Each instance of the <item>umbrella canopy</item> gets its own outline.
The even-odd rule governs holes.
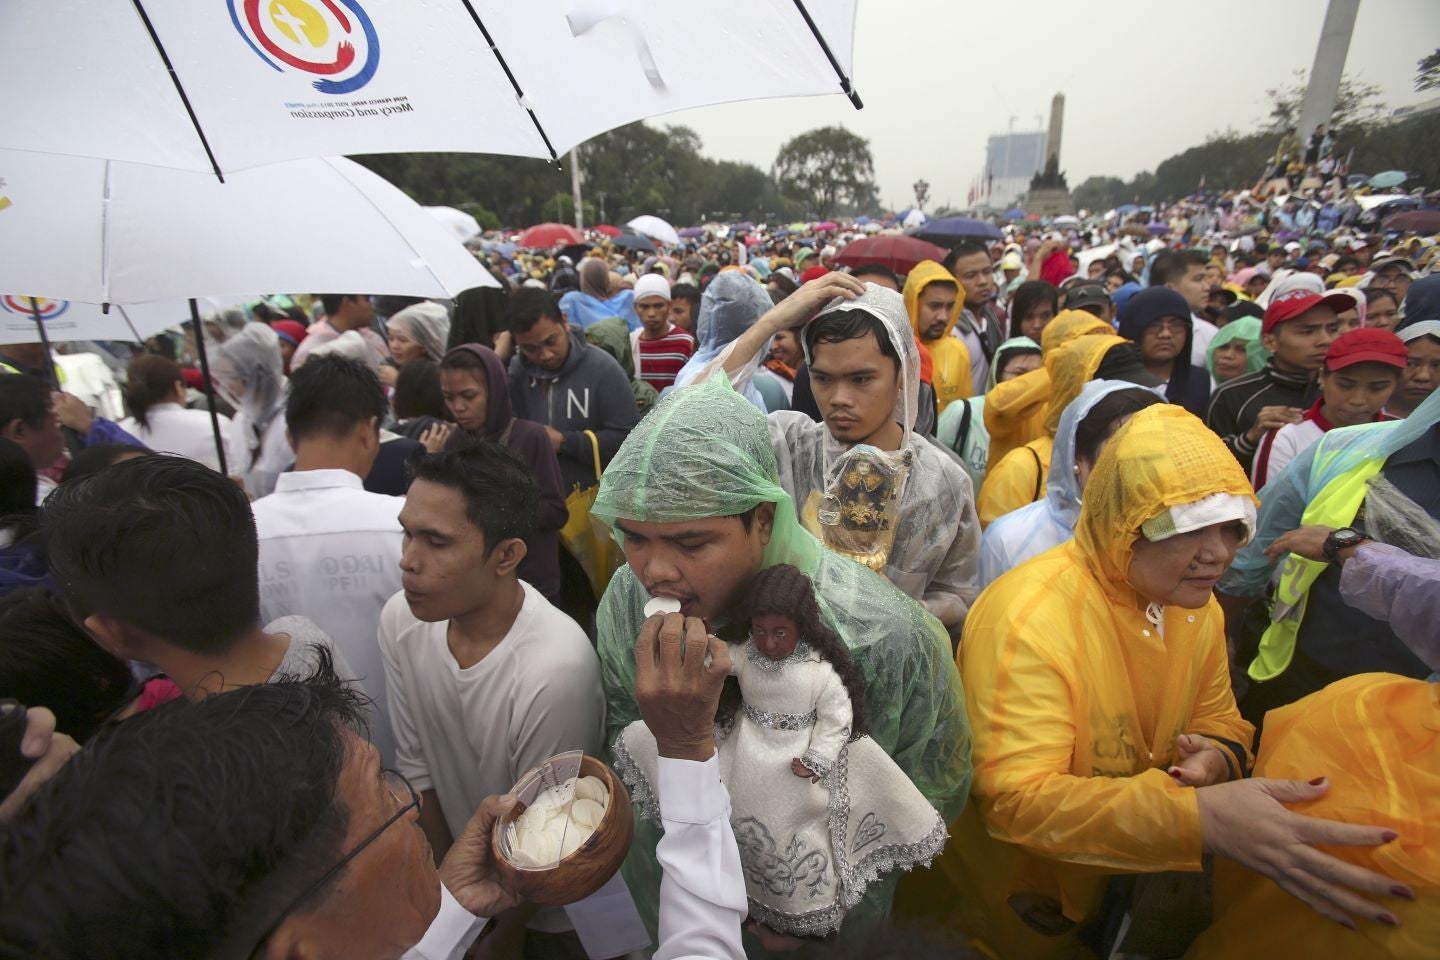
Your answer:
[[[1004,219],[1013,220],[1023,219],[1025,215],[1025,211],[1022,209],[1017,207],[1007,211],[1002,215]]]
[[[611,239],[610,244],[628,250],[654,253],[656,249],[652,241],[646,237],[632,234],[622,234]]]
[[[833,231],[837,229],[837,224],[831,221],[823,221],[815,224],[814,229],[818,231]]]
[[[1419,234],[1433,234],[1440,233],[1440,210],[1414,210],[1395,214],[1384,221],[1383,227],[1386,231],[1401,232],[1411,232]]]
[[[694,238],[703,236],[705,232],[704,228],[698,227],[689,227],[678,230],[678,236],[685,238]]]
[[[550,222],[529,227],[514,239],[519,247],[526,249],[548,249],[560,245],[582,244],[585,242],[582,232],[573,227],[565,224]]]
[[[1053,225],[1062,226],[1070,226],[1079,225],[1080,221],[1078,217],[1071,215],[1062,215],[1056,217],[1051,221]]]
[[[1161,222],[1152,222],[1146,225],[1146,229],[1149,234],[1157,236],[1169,233],[1169,226]]]
[[[872,222],[865,224],[863,228],[865,233],[870,234],[878,234],[886,228],[880,223],[872,221]]]
[[[296,161],[238,173],[223,184],[210,175],[94,159],[0,150],[10,206],[0,216],[0,291],[77,301],[129,305],[158,301],[281,290],[357,292],[447,298],[469,288],[497,283],[445,226],[398,189],[370,171],[342,157]]]
[[[188,322],[190,317],[188,304],[182,300],[128,305],[112,305],[107,313],[97,304],[36,297],[33,309],[30,296],[0,294],[0,344],[33,343],[38,341],[35,315],[38,311],[50,343],[88,340],[138,343],[165,330]],[[201,313],[211,312],[224,304],[205,301],[201,306]]]
[[[853,267],[873,263],[881,263],[896,273],[905,274],[913,270],[916,264],[923,260],[942,261],[947,251],[931,243],[911,236],[892,235],[860,238],[847,244],[836,258],[838,264]]]
[[[621,236],[622,232],[619,228],[608,224],[600,224],[591,228],[596,232],[610,238]]]
[[[1138,205],[1134,204],[1123,204],[1115,208],[1115,213],[1122,216],[1137,212],[1140,209]]]
[[[848,0],[805,5],[788,0],[733,0],[725,4],[651,4],[636,0],[578,4],[570,0],[532,0],[522,18],[503,0],[292,0],[277,4],[246,0],[150,0],[146,4],[63,0],[10,0],[0,8],[0,111],[8,127],[0,146],[222,173],[301,157],[398,151],[461,151],[553,158],[597,134],[643,118],[712,103],[845,92],[859,106],[850,84],[856,2]],[[576,98],[604,76],[606,97]],[[38,43],[59,25],[64,25],[64,43]],[[736,23],[765,24],[765,30],[735,30]]]
[[[1392,170],[1375,174],[1367,181],[1369,186],[1376,189],[1392,188],[1404,183],[1408,176],[1404,171]]]
[[[650,215],[643,215],[629,221],[627,225],[638,233],[664,244],[678,246],[680,242],[679,235],[672,225],[658,217]]]
[[[977,239],[996,240],[1003,239],[1003,233],[995,225],[979,220],[961,216],[954,216],[928,222],[921,228],[915,231],[916,236],[939,243],[952,243],[965,239]]]
[[[921,210],[908,210],[900,218],[901,225],[908,228],[924,226],[928,220],[926,216]]]
[[[477,220],[469,214],[455,208],[446,206],[428,206],[423,209],[438,221],[448,227],[460,241],[464,242],[480,233],[481,229]]]
[[[734,232],[752,232],[756,229],[754,223],[750,221],[742,221],[732,225],[730,229]]]

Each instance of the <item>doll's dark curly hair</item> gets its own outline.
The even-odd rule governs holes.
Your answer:
[[[750,619],[763,614],[778,614],[792,619],[799,629],[801,641],[809,644],[822,658],[830,663],[842,681],[850,697],[852,713],[852,740],[864,735],[868,729],[865,721],[866,687],[864,677],[841,639],[822,619],[811,580],[796,567],[786,564],[777,564],[760,571],[751,581],[745,601],[745,615]]]

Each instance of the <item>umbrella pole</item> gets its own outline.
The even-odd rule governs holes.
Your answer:
[[[154,46],[169,74],[173,84],[205,152],[219,181],[224,183],[224,177],[179,77],[148,16],[140,0],[132,0],[133,5],[147,31]]]
[[[191,319],[207,402],[217,454],[220,472],[228,475],[228,470],[220,427],[204,336],[203,326],[200,318],[196,299],[190,298],[189,303]]]
[[[834,70],[839,78],[841,88],[857,111],[864,108],[860,97],[853,87],[849,78],[844,72],[805,6],[803,0],[794,0],[794,4]]]
[[[548,151],[552,162],[560,169],[561,165],[557,154],[548,136],[534,111],[528,104],[521,88],[511,69],[495,43],[488,30],[484,25],[470,0],[462,0],[473,21],[478,28],[513,88],[516,98],[525,109]]]
[[[44,350],[47,375],[55,390],[59,391],[63,389],[58,377],[52,351],[52,347],[40,313],[37,298],[29,297],[32,315]]]

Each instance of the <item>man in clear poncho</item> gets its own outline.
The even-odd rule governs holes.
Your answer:
[[[235,410],[226,457],[228,470],[243,479],[247,493],[257,499],[272,493],[279,474],[287,470],[295,459],[287,438],[284,411],[288,388],[278,336],[268,325],[252,321],[224,341],[216,351],[212,371],[216,390]]]
[[[832,549],[874,568],[957,633],[977,592],[979,528],[969,476],[949,454],[914,432],[920,360],[903,299],[894,291],[835,273],[819,279],[777,305],[749,328],[717,362],[733,377],[746,375],[763,357],[765,344],[779,331],[805,325],[801,336],[812,385],[825,422],[818,423],[798,411],[776,411],[766,418],[782,484],[797,507],[802,525]],[[815,316],[816,308],[838,296]]]
[[[679,598],[685,616],[704,618],[718,635],[738,642],[745,625],[729,619],[756,571],[775,564],[790,563],[812,578],[824,620],[844,640],[875,696],[867,705],[868,732],[948,820],[957,813],[968,790],[970,740],[961,685],[945,630],[925,610],[871,571],[829,551],[800,526],[791,498],[782,486],[765,418],[719,375],[708,382],[670,393],[631,433],[605,473],[592,513],[611,525],[625,550],[627,563],[612,579],[598,610],[598,646],[607,701],[607,741],[640,716],[634,700],[634,642],[645,619],[643,608],[652,595]],[[637,816],[636,834],[624,872],[642,912],[653,925],[660,873],[654,857],[655,829]],[[894,887],[894,879],[873,885],[840,934],[878,922],[888,906]]]
[[[1004,574],[982,594],[968,618],[959,654],[970,691],[967,705],[975,736],[973,793],[936,868],[905,881],[899,910],[963,933],[994,957],[1080,957],[1083,931],[1110,914],[1105,895],[1112,875],[1169,872],[1188,874],[1201,884],[1202,854],[1222,855],[1271,877],[1288,891],[1334,919],[1380,907],[1355,894],[1389,896],[1395,882],[1368,870],[1346,870],[1319,845],[1379,846],[1392,839],[1382,828],[1312,819],[1282,806],[1325,796],[1324,768],[1296,780],[1246,779],[1252,726],[1241,718],[1231,693],[1222,613],[1212,593],[1213,584],[1255,527],[1254,497],[1244,472],[1201,421],[1175,405],[1159,404],[1137,412],[1103,448],[1089,481],[1073,540]],[[1153,905],[1132,915],[1136,925],[1156,923]],[[1181,906],[1183,898],[1161,896],[1162,906]]]
[[[744,272],[733,270],[717,274],[705,289],[696,328],[697,348],[675,378],[674,390],[698,381],[718,356],[734,341],[752,328],[771,307],[772,302],[765,288]],[[731,378],[734,389],[748,400],[761,412],[769,410],[759,390],[752,381],[759,361]]]

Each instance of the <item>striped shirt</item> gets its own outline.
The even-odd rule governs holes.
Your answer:
[[[637,337],[635,344],[638,348],[639,377],[659,391],[674,384],[676,376],[697,348],[696,340],[692,335],[677,327],[672,325],[664,336],[653,340],[646,340],[642,335]]]

